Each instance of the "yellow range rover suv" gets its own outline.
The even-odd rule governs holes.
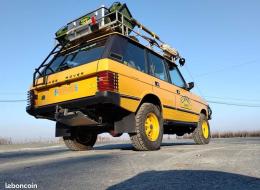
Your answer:
[[[185,61],[176,50],[161,41],[159,37],[133,18],[126,5],[115,1],[110,8],[101,7],[69,23],[56,32],[57,45],[35,71],[33,75],[33,83],[31,88],[28,92],[28,103],[26,110],[29,114],[37,118],[42,118],[56,121],[56,137],[63,137],[65,144],[72,150],[87,150],[93,147],[97,139],[98,134],[108,132],[114,137],[118,137],[128,132],[135,150],[159,150],[164,134],[174,134],[181,136],[187,133],[191,133],[196,144],[208,144],[210,139],[210,129],[208,120],[211,119],[211,109],[205,101],[190,92],[195,83],[186,83],[175,62],[179,59],[181,67]],[[139,40],[148,42],[148,46],[144,46]]]
[[[72,150],[84,150],[91,149],[95,143],[98,134],[107,132],[116,137],[128,132],[135,150],[159,150],[164,134],[174,134],[181,136],[187,133],[192,133],[194,140],[197,144],[209,144],[210,136],[209,120],[211,116],[211,111],[207,103],[197,96],[189,92],[194,83],[186,83],[176,64],[150,49],[142,45],[135,40],[115,32],[68,48],[61,48],[52,59],[43,69],[36,72],[34,83],[29,92],[27,112],[37,118],[45,118],[56,122],[56,137],[63,137],[65,144]]]

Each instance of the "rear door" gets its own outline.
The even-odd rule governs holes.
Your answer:
[[[37,85],[34,89],[36,90],[36,94],[38,98],[36,101],[36,106],[42,106],[71,100],[86,97],[95,95],[97,88],[97,84],[96,75],[98,62],[100,58],[101,58],[105,48],[105,40],[101,40],[99,41],[93,42],[83,45],[79,48],[66,52],[60,53],[51,60],[49,66],[45,68],[44,72],[46,83],[42,85]],[[36,80],[40,84],[43,77]]]

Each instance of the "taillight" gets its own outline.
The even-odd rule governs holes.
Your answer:
[[[97,82],[98,90],[101,91],[118,91],[118,74],[110,71],[102,71],[97,74]]]

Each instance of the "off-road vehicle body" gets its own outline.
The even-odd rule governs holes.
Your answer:
[[[115,20],[114,28],[105,26],[101,31],[101,23],[93,19],[89,34],[69,41],[62,39],[46,59],[35,72],[32,86],[28,94],[28,101],[27,112],[37,118],[45,118],[56,122],[56,137],[63,137],[66,145],[73,150],[84,150],[92,148],[96,141],[98,133],[108,132],[113,136],[119,136],[124,133],[129,133],[134,146],[138,150],[159,150],[163,134],[176,134],[180,137],[186,133],[192,133],[196,144],[207,144],[210,138],[209,120],[211,116],[211,111],[208,105],[204,100],[190,92],[194,83],[186,83],[175,62],[176,58],[172,59],[157,52],[152,47],[148,47],[139,42],[135,37],[131,37],[129,33],[134,31],[134,27],[144,28],[136,21],[127,17],[116,9],[113,14],[99,18],[110,24]],[[155,34],[153,39],[140,35],[152,45],[157,38]],[[99,29],[92,28],[97,23]],[[127,25],[122,21],[127,20]]]

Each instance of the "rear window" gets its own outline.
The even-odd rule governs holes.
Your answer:
[[[52,73],[57,72],[71,68],[84,64],[100,59],[104,50],[105,40],[101,40],[103,41],[100,41],[89,44],[82,46],[78,49],[68,53],[63,54],[61,53],[59,54],[50,61],[50,65],[44,70],[44,74],[48,75]]]

